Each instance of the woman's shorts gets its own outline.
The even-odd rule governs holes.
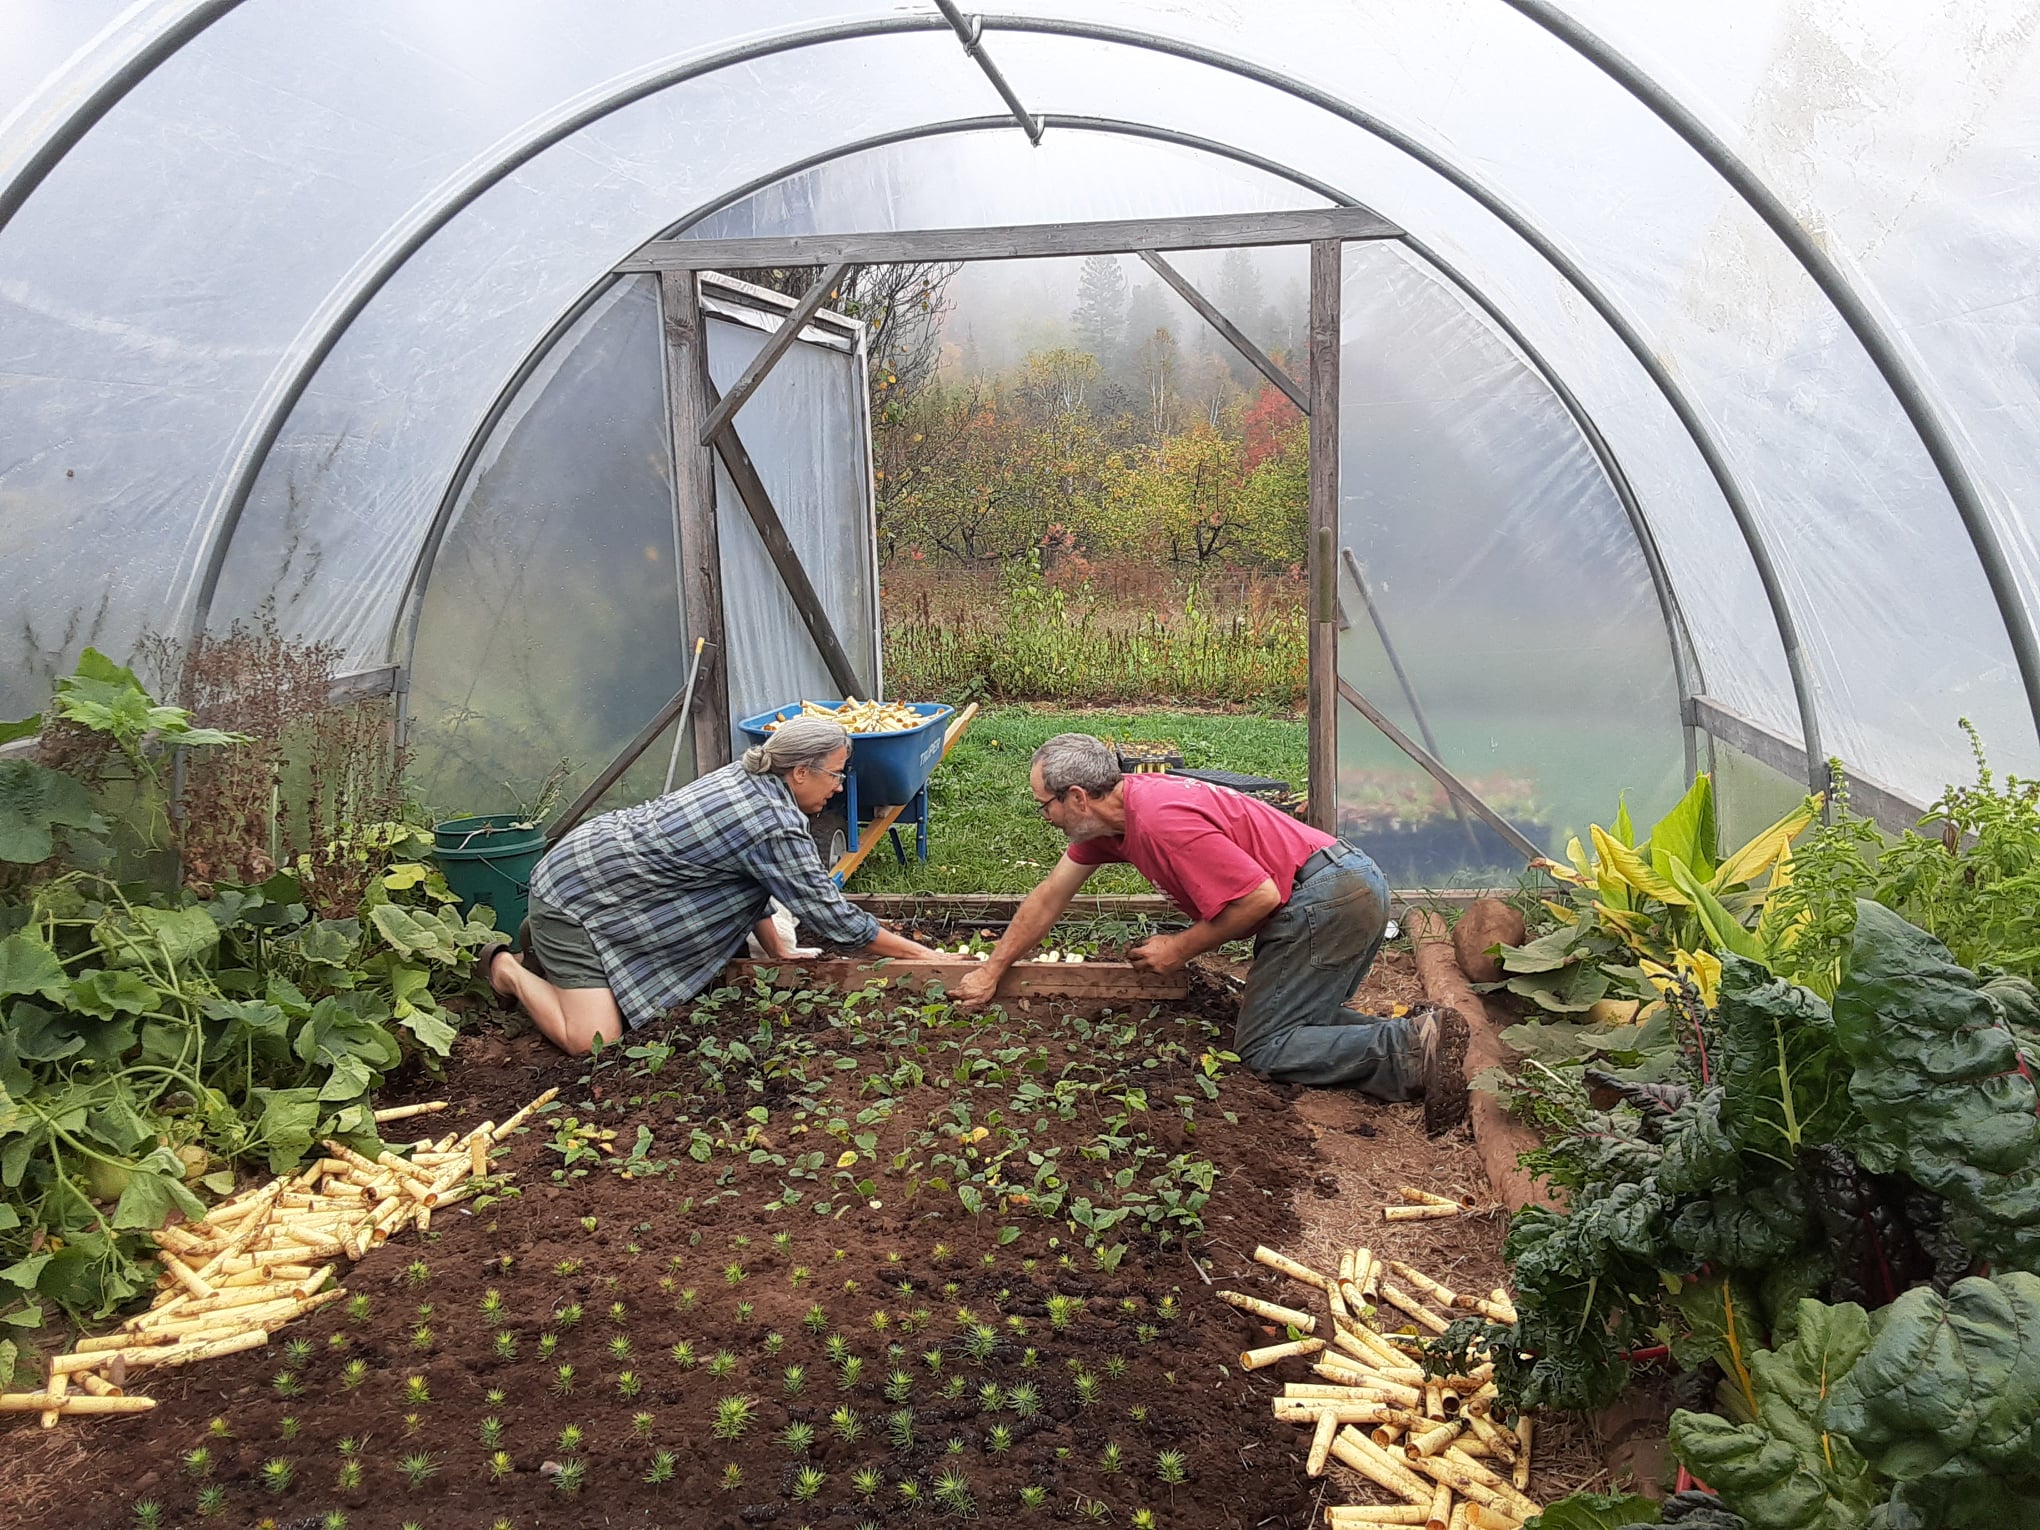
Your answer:
[[[552,907],[534,893],[529,899],[527,920],[530,946],[534,950],[547,981],[561,989],[609,988],[611,984],[598,953],[585,927],[570,914]]]

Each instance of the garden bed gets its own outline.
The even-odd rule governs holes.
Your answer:
[[[1151,1196],[1156,1175],[1204,1227],[1196,1249],[1217,1284],[1262,1290],[1254,1245],[1309,1242],[1328,1214],[1358,1235],[1390,1180],[1479,1182],[1463,1143],[1426,1143],[1416,1110],[1264,1085],[1216,1058],[1231,1001],[1203,982],[1188,1003],[1133,1020],[1024,1006],[979,1022],[934,1005],[896,1014],[782,990],[700,1007],[593,1068],[489,1028],[464,1031],[449,1077],[429,1091],[453,1102],[450,1125],[503,1114],[553,1084],[563,1096],[498,1162],[508,1178],[417,1239],[386,1244],[349,1273],[350,1294],[256,1352],[166,1377],[150,1417],[10,1430],[0,1488],[21,1526],[133,1525],[138,1501],[160,1505],[160,1524],[457,1525],[934,1523],[967,1507],[986,1520],[1031,1517],[1065,1523],[1305,1526],[1323,1486],[1302,1475],[1303,1441],[1267,1417],[1282,1374],[1241,1374],[1235,1356],[1267,1335],[1221,1304]],[[1469,1219],[1411,1252],[1480,1280],[1499,1279],[1498,1221]],[[1411,989],[1407,957],[1393,952],[1362,999],[1387,1004]],[[741,1435],[716,1437],[718,1406],[733,1396],[754,1400]],[[1065,1166],[1057,1216],[1039,1214],[1055,1191],[1026,1155]],[[887,1421],[904,1406],[913,1410],[910,1444]],[[217,1518],[197,1513],[205,1490],[216,1490]],[[1353,1118],[1328,1134],[1325,1110]]]

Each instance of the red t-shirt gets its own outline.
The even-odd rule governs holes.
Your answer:
[[[1160,773],[1123,776],[1124,833],[1072,843],[1066,852],[1073,861],[1088,866],[1122,862],[1131,864],[1184,911],[1207,922],[1265,880],[1271,880],[1284,902],[1289,899],[1297,870],[1312,853],[1335,843],[1333,838],[1250,796],[1196,780]]]

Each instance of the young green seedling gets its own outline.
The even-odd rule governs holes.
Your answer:
[[[207,1486],[199,1490],[196,1503],[196,1511],[202,1517],[212,1517],[223,1513],[226,1507],[226,1494],[224,1489],[218,1486]]]
[[[504,1426],[499,1418],[491,1416],[483,1418],[479,1430],[480,1441],[485,1448],[494,1449],[501,1444],[504,1434]]]
[[[751,1398],[741,1395],[725,1396],[718,1401],[712,1432],[716,1438],[731,1440],[740,1439],[748,1429],[754,1418],[754,1404]]]
[[[788,1452],[796,1457],[805,1457],[812,1447],[815,1435],[813,1425],[802,1421],[798,1421],[788,1424],[780,1436],[780,1442]]]
[[[435,1457],[427,1452],[415,1452],[405,1455],[399,1462],[399,1469],[412,1489],[417,1489],[437,1473],[438,1463]]]
[[[1183,1452],[1171,1450],[1161,1452],[1156,1456],[1155,1473],[1157,1480],[1172,1487],[1187,1481],[1187,1457]]]
[[[669,1354],[674,1363],[683,1369],[693,1369],[698,1362],[692,1346],[688,1341],[682,1340],[674,1343],[669,1350]]]
[[[798,1363],[788,1365],[783,1372],[783,1385],[786,1396],[798,1396],[804,1388],[806,1379],[806,1368]]]
[[[639,1440],[646,1440],[650,1438],[655,1418],[649,1411],[638,1411],[633,1414],[629,1427],[632,1437]]]
[[[490,1480],[500,1482],[511,1476],[514,1471],[514,1463],[512,1458],[507,1452],[499,1450],[492,1453],[487,1459],[486,1468]]]
[[[676,1473],[677,1459],[675,1453],[670,1450],[661,1449],[655,1452],[652,1462],[643,1479],[647,1484],[658,1485],[670,1481]]]
[[[586,1483],[587,1466],[586,1462],[576,1459],[561,1464],[553,1476],[553,1483],[557,1491],[567,1495],[577,1494]]]
[[[726,1350],[719,1350],[711,1359],[707,1367],[709,1375],[716,1379],[725,1379],[733,1373],[738,1363],[734,1354]]]
[[[861,1418],[847,1403],[839,1406],[830,1414],[829,1422],[833,1433],[846,1443],[853,1443],[862,1437],[865,1431]]]
[[[721,1489],[726,1492],[738,1490],[743,1485],[743,1472],[737,1462],[726,1463],[720,1483]]]
[[[259,1470],[260,1481],[271,1493],[280,1494],[288,1490],[294,1478],[294,1469],[288,1458],[274,1457],[263,1462]]]
[[[569,1424],[562,1428],[557,1437],[557,1447],[562,1454],[571,1455],[581,1450],[585,1443],[585,1433],[579,1425]]]

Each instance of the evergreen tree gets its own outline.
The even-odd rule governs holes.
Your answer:
[[[1076,304],[1070,320],[1080,346],[1103,362],[1116,352],[1125,323],[1128,285],[1117,255],[1094,255],[1085,259],[1080,276]]]

